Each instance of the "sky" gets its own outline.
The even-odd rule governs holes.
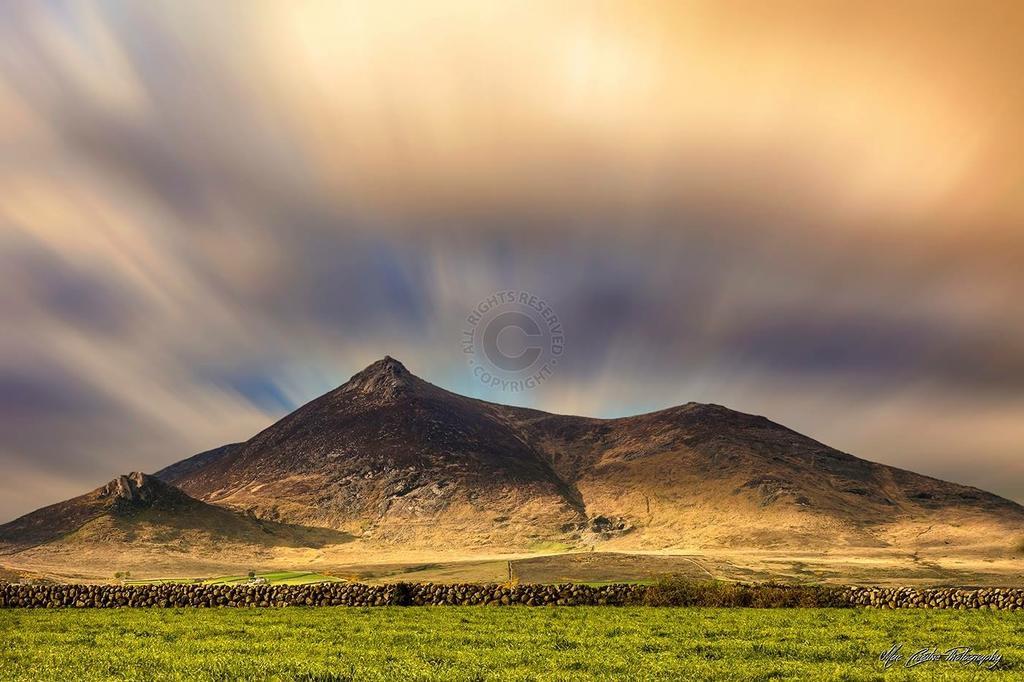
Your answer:
[[[614,417],[700,400],[761,414],[854,455],[991,490],[1024,503],[1024,78],[1024,6],[1017,2],[528,2],[201,2],[59,2],[13,0],[0,4],[0,512],[0,521],[83,492],[131,470],[151,471],[202,450],[244,439],[388,353],[428,381],[467,395],[562,413]],[[564,360],[550,378],[530,391],[487,387],[473,376],[458,341],[469,311],[494,291],[526,290],[546,300],[565,327]]]

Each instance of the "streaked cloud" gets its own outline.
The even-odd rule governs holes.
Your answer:
[[[196,451],[251,435],[284,412],[332,387],[386,352],[400,358],[417,374],[463,393],[555,411],[613,416],[699,399],[760,413],[861,456],[985,487],[1023,501],[1024,277],[1024,173],[1021,10],[1017,3],[857,5],[834,3],[474,3],[445,0],[431,3],[10,2],[0,8],[0,308],[0,453],[9,476],[0,485],[0,517],[12,516],[138,468],[152,470]],[[464,365],[457,339],[467,310],[496,289],[536,291],[560,313],[568,335],[565,367],[531,394],[500,394],[475,382]]]

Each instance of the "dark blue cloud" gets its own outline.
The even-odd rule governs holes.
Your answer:
[[[260,367],[247,370],[232,370],[214,372],[212,376],[206,376],[204,379],[220,387],[226,388],[237,393],[242,396],[255,406],[270,414],[282,415],[295,409],[298,405],[288,398],[272,377],[266,375],[267,367]]]
[[[110,404],[90,386],[81,383],[74,373],[61,370],[55,367],[37,368],[0,368],[0,421],[17,420],[30,420],[34,422],[45,417],[58,419],[69,416],[84,417],[94,416],[110,408]]]

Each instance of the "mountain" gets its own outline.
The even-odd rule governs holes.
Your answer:
[[[564,416],[477,400],[451,393],[414,376],[399,361],[386,357],[246,441],[204,452],[166,467],[153,476],[130,474],[82,496],[39,510],[0,527],[0,563],[10,570],[75,579],[101,579],[126,568],[155,576],[236,573],[253,566],[345,571],[370,564],[423,567],[446,561],[478,561],[503,575],[507,567],[494,556],[584,549],[577,564],[624,563],[644,572],[654,552],[679,569],[743,579],[753,576],[842,580],[900,576],[935,581],[1022,582],[1018,550],[1024,531],[1024,507],[981,490],[934,479],[845,454],[769,420],[714,405],[693,403],[618,420]]]
[[[451,546],[452,540],[478,545],[511,546],[569,536],[586,522],[586,509],[576,490],[559,476],[542,452],[526,438],[506,408],[449,393],[412,375],[397,361],[387,357],[364,370],[342,386],[304,406],[240,446],[221,453],[199,468],[172,466],[161,474],[167,481],[208,502],[245,510],[260,518],[338,529],[378,542]]]
[[[934,479],[845,454],[766,419],[714,405],[692,403],[644,415],[615,419],[563,416],[480,401],[448,392],[412,375],[399,361],[386,357],[357,374],[347,383],[302,407],[248,441],[199,455],[161,471],[158,475],[205,502],[241,510],[259,518],[345,531],[369,545],[453,549],[479,548],[528,549],[546,544],[651,550],[702,547],[783,548],[896,547],[910,552],[926,546],[1009,545],[1024,529],[1024,507],[981,490]]]
[[[230,454],[242,446],[242,443],[232,443],[199,453],[188,458],[177,462],[154,473],[153,476],[161,480],[172,481],[184,479],[189,474],[205,467],[215,461]]]
[[[310,548],[348,541],[344,534],[326,529],[311,529],[264,521],[237,511],[205,503],[152,476],[135,472],[116,478],[91,492],[35,511],[0,527],[0,557],[17,555],[20,564],[31,566],[35,557],[48,564],[61,555],[72,564],[104,556],[114,566],[124,557],[130,565],[144,564],[146,555],[154,555],[157,562],[169,555],[180,554],[211,558],[227,556],[255,560],[277,548]]]

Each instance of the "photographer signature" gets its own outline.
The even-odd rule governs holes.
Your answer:
[[[883,668],[888,669],[902,662],[904,668],[913,668],[924,664],[937,662],[956,663],[963,665],[973,665],[991,670],[995,669],[1004,661],[998,650],[985,654],[975,652],[971,647],[962,646],[954,647],[941,651],[935,646],[923,648],[907,656],[903,652],[903,644],[894,644],[891,648],[880,655],[879,659],[883,664]]]

